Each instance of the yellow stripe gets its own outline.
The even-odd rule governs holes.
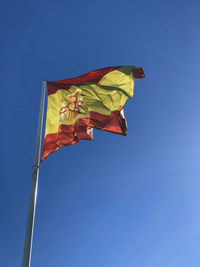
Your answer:
[[[98,84],[85,84],[78,86],[71,86],[69,90],[60,89],[54,94],[49,95],[48,98],[46,125],[45,135],[58,132],[59,126],[62,124],[66,125],[70,125],[74,124],[77,119],[87,117],[89,116],[89,112],[92,111],[100,113],[104,115],[110,115],[114,111],[119,110],[120,106],[124,106],[129,97],[133,97],[133,92],[134,82],[130,67],[122,67],[117,70],[112,71],[107,74],[100,80]],[[73,110],[78,104],[80,103],[79,109],[79,113],[75,113]],[[61,107],[65,107],[67,111],[61,116]]]

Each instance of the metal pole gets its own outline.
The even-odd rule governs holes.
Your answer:
[[[41,149],[42,129],[43,122],[44,108],[45,96],[46,84],[46,80],[43,80],[43,83],[41,96],[40,109],[39,116],[37,133],[36,142],[35,153],[33,169],[32,174],[32,181],[30,197],[28,215],[26,230],[26,234],[24,248],[23,260],[22,267],[30,267],[31,258],[32,246],[33,235],[34,225],[35,216],[36,202],[37,197],[38,181],[39,170],[40,158]]]

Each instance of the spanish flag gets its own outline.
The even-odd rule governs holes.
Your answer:
[[[109,67],[89,72],[81,76],[74,78],[47,82],[48,94],[48,98],[45,135],[41,161],[45,159],[50,153],[57,151],[60,147],[77,143],[80,139],[91,140],[93,139],[93,128],[95,128],[123,135],[127,135],[127,124],[123,114],[123,108],[127,100],[133,97],[134,82],[134,78],[144,78],[144,73],[142,68],[133,66],[119,66],[117,67]]]

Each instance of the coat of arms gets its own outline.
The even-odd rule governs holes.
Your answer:
[[[78,91],[74,94],[69,96],[70,101],[66,101],[66,100],[62,102],[62,107],[60,109],[60,121],[70,120],[74,120],[72,119],[76,118],[77,114],[83,113],[85,112],[81,112],[81,106],[83,103],[83,98],[84,97],[80,96],[80,91]]]

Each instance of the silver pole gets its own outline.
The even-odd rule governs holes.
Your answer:
[[[44,110],[45,96],[46,84],[46,80],[44,80],[43,83],[41,96],[40,109],[39,116],[37,133],[36,142],[35,153],[33,169],[32,174],[32,181],[30,197],[28,215],[26,230],[26,234],[24,248],[23,260],[22,267],[30,267],[31,258],[32,246],[33,235],[34,225],[35,216],[36,202],[37,197],[38,181],[39,170],[40,158],[41,148],[42,130],[43,120]]]

